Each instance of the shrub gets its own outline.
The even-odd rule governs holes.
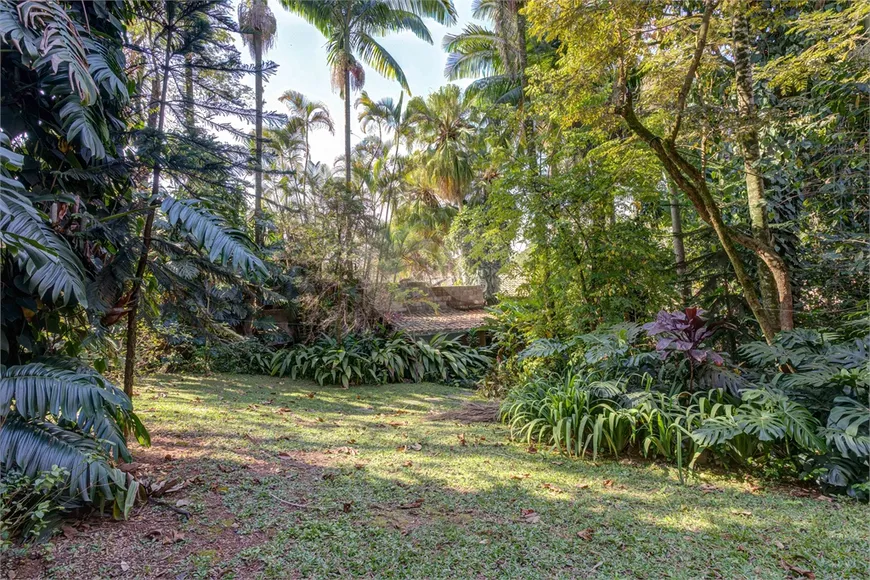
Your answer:
[[[463,345],[458,341],[439,335],[428,341],[413,338],[402,332],[385,337],[372,334],[348,335],[340,340],[326,336],[309,345],[299,345],[275,353],[270,365],[272,375],[311,379],[322,385],[326,384],[348,386],[352,384],[399,382],[407,380],[414,382],[430,381],[463,384],[472,383],[480,379],[490,364],[492,358],[483,350]]]
[[[69,471],[55,466],[52,470],[40,472],[33,477],[26,476],[19,470],[15,469],[5,472],[0,482],[0,520],[3,524],[0,534],[0,549],[9,548],[13,538],[32,539],[43,539],[58,524],[65,511],[62,499],[68,489]]]
[[[275,352],[256,338],[250,338],[236,342],[219,343],[202,349],[206,352],[208,365],[211,371],[241,374],[261,374],[268,373],[270,361]]]
[[[137,496],[138,483],[115,466],[118,461],[133,461],[126,444],[126,432],[133,434],[143,446],[150,443],[148,432],[133,411],[131,401],[123,392],[97,373],[72,359],[47,359],[43,361],[0,369],[0,466],[6,491],[23,503],[15,509],[19,518],[33,524],[32,518],[25,516],[34,499],[20,500],[32,495],[21,490],[50,490],[50,504],[66,510],[86,505],[98,507],[110,506],[115,517],[126,518]],[[47,485],[56,478],[49,478],[45,473],[64,474],[64,486]],[[51,510],[39,508],[39,501],[35,513],[48,514]]]
[[[637,325],[624,324],[564,340],[544,339],[533,341],[489,373],[493,376],[502,368],[517,369],[510,376],[518,381],[502,406],[502,416],[517,436],[551,445],[570,455],[617,455],[632,445],[637,452],[676,462],[681,470],[692,466],[704,451],[729,464],[772,467],[781,472],[783,467],[804,478],[814,479],[825,491],[845,492],[866,500],[870,467],[870,409],[866,403],[870,389],[870,372],[866,366],[870,336],[842,338],[838,333],[801,330],[780,333],[772,344],[751,342],[738,349],[742,360],[738,365],[706,346],[715,325],[709,325],[696,310],[672,314],[660,313],[656,322],[645,326],[647,333],[658,337],[655,350]]]

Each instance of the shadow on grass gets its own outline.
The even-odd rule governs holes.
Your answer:
[[[675,471],[648,463],[629,465],[614,461],[579,461],[540,451],[528,454],[525,446],[508,441],[508,428],[498,424],[467,425],[431,420],[428,412],[456,407],[469,393],[441,385],[394,385],[338,389],[267,377],[159,377],[149,378],[136,402],[154,432],[155,449],[137,453],[147,467],[169,477],[195,477],[187,492],[193,514],[189,522],[175,521],[185,539],[171,544],[126,532],[133,526],[149,527],[155,517],[166,525],[167,514],[143,507],[129,524],[102,525],[90,536],[115,557],[124,557],[133,576],[148,577],[157,569],[173,577],[231,577],[574,578],[583,577],[622,578],[783,578],[797,573],[787,566],[812,571],[817,578],[860,578],[866,570],[867,517],[863,506],[831,504],[772,492],[750,493],[744,484],[713,478],[713,488],[678,484]],[[79,541],[59,539],[54,576],[68,578],[89,552]]]

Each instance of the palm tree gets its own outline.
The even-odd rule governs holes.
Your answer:
[[[437,192],[440,198],[461,207],[468,187],[472,179],[472,142],[475,126],[472,116],[473,110],[470,97],[455,85],[446,85],[424,99],[417,97],[408,104],[409,121],[417,130],[416,139],[427,146],[422,152],[423,163],[427,176],[437,187]]]
[[[372,100],[364,90],[355,105],[360,111],[358,118],[363,131],[368,132],[374,125],[378,130],[378,138],[383,140],[385,132],[392,135],[391,147],[393,152],[392,161],[393,171],[382,200],[382,210],[380,216],[381,222],[386,218],[388,231],[391,223],[393,210],[392,206],[396,181],[400,179],[401,165],[399,161],[399,149],[402,139],[410,139],[407,110],[404,106],[404,93],[400,94],[398,102],[388,96],[377,101]]]
[[[288,107],[290,114],[287,128],[292,132],[298,133],[304,142],[304,157],[301,180],[302,194],[305,195],[307,170],[310,160],[310,153],[309,136],[312,131],[319,129],[326,129],[334,135],[334,123],[326,105],[319,101],[311,101],[300,92],[292,90],[287,90],[278,98]]]
[[[263,231],[261,221],[263,185],[262,178],[263,105],[263,85],[262,62],[264,52],[273,47],[276,30],[276,19],[267,5],[267,0],[244,0],[239,6],[239,22],[243,43],[249,47],[251,55],[255,62],[255,95],[256,103],[255,204],[254,208],[255,230],[255,242],[260,246],[263,242]]]
[[[520,139],[526,143],[529,157],[534,160],[536,156],[533,119],[527,114],[527,66],[529,54],[527,47],[526,20],[521,10],[526,0],[473,0],[472,11],[475,18],[492,22],[492,29],[473,24],[467,25],[461,34],[446,34],[441,45],[449,53],[444,75],[448,80],[477,79],[466,89],[468,93],[497,104],[510,103],[517,107],[522,121]],[[554,54],[554,47],[546,43],[534,42],[532,56],[538,60]]]
[[[520,104],[523,98],[523,78],[525,66],[525,30],[518,12],[520,2],[516,0],[475,0],[472,4],[473,18],[491,21],[492,29],[475,24],[468,24],[460,34],[446,34],[441,45],[449,53],[445,69],[445,77],[449,80],[476,79],[467,89],[469,93],[483,98],[490,102]]]
[[[362,63],[369,65],[386,78],[398,81],[403,89],[410,93],[406,77],[400,65],[390,53],[375,40],[375,36],[406,31],[431,44],[432,38],[422,18],[428,17],[448,26],[456,21],[456,14],[452,0],[409,0],[402,2],[391,0],[280,0],[282,5],[315,26],[326,37],[327,61],[332,71],[333,86],[339,90],[345,102],[345,186],[351,188],[351,90],[361,90],[364,84],[365,75]]]

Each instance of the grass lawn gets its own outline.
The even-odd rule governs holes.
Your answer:
[[[189,479],[186,488],[163,497],[161,501],[191,512],[189,519],[160,504],[137,507],[129,522],[95,519],[70,523],[51,543],[12,563],[17,577],[268,578],[385,577],[420,578],[866,578],[868,571],[868,507],[849,501],[828,501],[800,489],[765,489],[760,482],[703,474],[683,487],[673,469],[641,461],[575,461],[510,440],[507,427],[494,423],[463,424],[435,416],[461,406],[471,393],[433,384],[360,387],[345,390],[274,378],[227,375],[200,377],[173,375],[144,378],[137,389],[136,408],[152,433],[153,447],[135,450],[139,477]]]

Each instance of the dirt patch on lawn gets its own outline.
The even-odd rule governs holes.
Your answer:
[[[227,507],[223,495],[245,478],[259,484],[259,477],[293,473],[294,477],[312,486],[330,474],[337,461],[354,459],[343,449],[320,451],[291,451],[266,458],[243,454],[232,460],[217,459],[209,455],[209,441],[191,437],[179,445],[174,439],[154,434],[150,449],[134,449],[135,463],[122,466],[147,486],[168,489],[179,485],[178,490],[164,493],[143,505],[137,505],[126,522],[91,514],[82,514],[79,518],[66,521],[58,534],[46,544],[33,546],[22,556],[3,555],[0,578],[21,579],[59,578],[192,578],[206,568],[210,577],[216,578],[231,570],[238,579],[257,576],[262,565],[259,561],[234,560],[243,550],[268,542],[271,529],[252,531],[244,529],[245,523]],[[190,512],[189,518],[180,512]]]
[[[452,421],[462,423],[491,423],[498,422],[500,403],[496,401],[487,401],[485,402],[466,402],[458,409],[435,414],[431,416],[431,420],[440,421]]]
[[[169,508],[151,503],[135,509],[129,520],[121,522],[99,517],[68,521],[62,528],[62,533],[46,545],[33,547],[28,555],[5,563],[5,577],[17,579],[58,578],[174,578],[179,574],[188,578],[187,571],[199,565],[207,565],[213,572],[229,565],[232,559],[245,549],[268,541],[268,532],[240,533],[240,523],[215,493],[206,493],[204,500],[204,510],[194,516],[198,525],[186,525],[185,518]],[[249,570],[252,575],[258,570]],[[174,499],[165,502],[174,503]]]

